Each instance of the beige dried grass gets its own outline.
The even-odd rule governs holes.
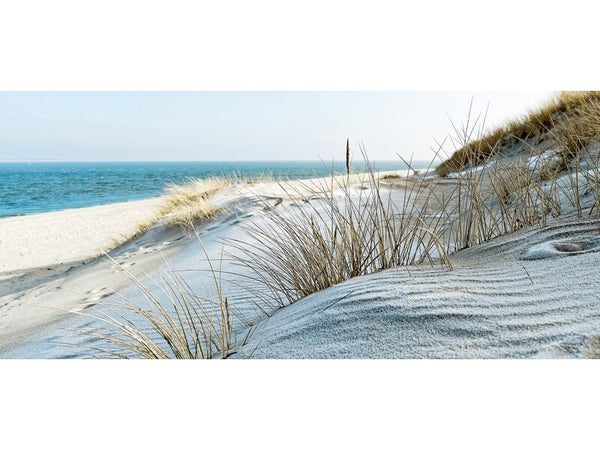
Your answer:
[[[268,214],[269,221],[265,224],[247,226],[248,239],[233,242],[238,258],[237,262],[249,271],[253,280],[266,287],[272,298],[281,307],[308,295],[348,279],[392,267],[420,263],[425,261],[451,268],[436,228],[442,226],[440,218],[432,218],[429,197],[431,191],[423,181],[408,185],[401,205],[396,205],[391,196],[382,193],[377,175],[370,166],[363,147],[362,150],[367,169],[360,183],[368,188],[353,192],[348,177],[342,183],[332,175],[328,185],[319,186],[320,198],[311,200],[290,211],[271,210]],[[298,197],[300,192],[286,192],[291,197]],[[341,190],[341,198],[335,195],[335,189]]]
[[[200,296],[192,289],[179,272],[167,264],[167,269],[158,280],[153,280],[147,285],[113,260],[114,264],[126,275],[142,294],[146,301],[145,305],[137,304],[119,296],[120,302],[114,306],[103,305],[99,313],[95,315],[76,313],[89,317],[105,325],[81,332],[93,341],[99,340],[105,345],[89,347],[100,357],[125,359],[130,358],[161,359],[203,359],[226,358],[232,350],[235,342],[232,326],[232,315],[228,301],[221,288],[220,271],[208,260],[214,286],[214,294],[210,297]],[[202,248],[206,256],[206,251],[200,242]]]
[[[213,177],[206,179],[192,179],[183,185],[169,185],[165,188],[167,197],[164,205],[160,211],[160,221],[168,226],[179,226],[192,231],[197,223],[214,217],[219,211],[213,200],[214,194],[223,189],[233,184],[232,179],[221,177]]]
[[[442,178],[449,174],[473,167],[484,162],[496,153],[518,143],[528,143],[532,145],[548,139],[557,139],[561,140],[560,144],[570,146],[570,150],[565,148],[565,162],[576,149],[585,147],[591,138],[600,136],[600,91],[565,91],[553,97],[536,109],[519,118],[510,121],[503,125],[485,133],[478,133],[474,136],[470,136],[458,146],[452,154],[435,169]]]

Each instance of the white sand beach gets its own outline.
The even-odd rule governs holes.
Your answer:
[[[103,305],[129,301],[144,303],[144,296],[122,269],[141,281],[148,289],[161,292],[157,282],[174,270],[180,272],[191,290],[211,296],[215,285],[206,260],[219,261],[223,286],[232,312],[237,341],[228,356],[235,358],[590,358],[600,356],[600,309],[595,288],[600,280],[596,267],[600,249],[597,221],[567,215],[543,228],[525,229],[451,255],[451,269],[426,264],[395,268],[351,279],[282,308],[263,299],[264,287],[258,286],[244,267],[223,256],[225,241],[244,240],[249,225],[264,226],[273,210],[282,216],[293,215],[302,205],[320,205],[322,190],[331,187],[331,178],[282,184],[272,182],[235,186],[219,191],[215,201],[226,211],[197,229],[203,248],[196,237],[180,229],[155,226],[146,233],[110,251],[111,261],[93,254],[109,242],[108,237],[133,231],[139,218],[152,213],[160,202],[155,200],[0,220],[0,233],[27,248],[40,248],[48,238],[52,242],[40,255],[22,259],[7,249],[2,250],[13,257],[3,261],[6,291],[0,299],[0,356],[7,358],[57,358],[90,357],[89,348],[102,344],[80,335],[75,330],[99,325],[93,318],[101,314]],[[354,176],[349,182],[351,195],[359,196],[370,188],[364,176]],[[408,186],[393,180],[382,184],[382,191],[393,196],[402,196]],[[79,235],[67,231],[78,223]],[[70,261],[82,261],[65,270]],[[44,270],[51,274],[31,276]],[[28,223],[40,228],[34,233]],[[345,176],[335,179],[343,184]]]
[[[119,203],[23,216],[0,218],[0,273],[8,273],[72,262],[77,262],[97,257],[115,246],[115,242],[120,242],[135,234],[137,225],[153,217],[164,199],[156,198],[145,200]]]
[[[109,286],[116,289],[127,281],[115,271],[105,259],[106,252],[116,247],[114,256],[128,255],[129,246],[127,242],[136,232],[138,225],[154,216],[164,200],[160,198],[151,199],[0,219],[0,346],[7,345],[37,327],[55,323],[75,309],[80,309],[106,295],[102,293]],[[140,262],[150,264],[158,258],[149,255]],[[165,251],[169,243],[162,240],[155,245]]]

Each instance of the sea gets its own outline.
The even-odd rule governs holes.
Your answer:
[[[268,176],[275,180],[301,179],[328,176],[334,173],[346,173],[345,162],[301,161],[270,161],[212,162],[28,162],[0,163],[0,217],[15,216],[77,208],[150,198],[161,195],[168,184],[182,184],[192,179],[201,179],[217,176],[231,176],[244,179]],[[407,168],[406,163],[398,161],[370,161],[373,170],[403,170]],[[431,162],[413,161],[411,167],[415,169],[426,169]],[[365,163],[352,163],[352,171],[357,172],[365,170]]]

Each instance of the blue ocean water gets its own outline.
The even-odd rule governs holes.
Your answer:
[[[327,176],[333,171],[337,173],[345,173],[345,163],[325,163],[321,161],[249,161],[245,162],[70,162],[0,163],[0,217],[37,213],[149,198],[160,195],[167,184],[181,184],[192,178],[235,175],[243,177],[257,177],[268,173],[275,179],[297,179]],[[406,170],[406,165],[399,160],[370,162],[376,170]],[[429,162],[413,162],[413,168],[426,168]],[[364,163],[352,163],[353,170],[364,170]]]

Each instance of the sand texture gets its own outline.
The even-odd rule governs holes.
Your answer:
[[[151,233],[132,242],[127,241],[135,233],[139,224],[155,215],[164,200],[158,198],[145,200],[0,219],[0,347],[7,345],[39,327],[54,324],[69,315],[70,311],[82,309],[94,304],[128,281],[107,259],[107,255],[123,261],[134,256],[133,250],[148,243],[147,256],[143,258],[141,267],[145,267],[157,259],[152,253],[171,246],[168,237]],[[124,243],[108,253],[119,241]]]
[[[315,294],[277,312],[271,317],[262,321],[247,343],[234,357],[275,358],[581,358],[600,357],[600,298],[597,293],[600,282],[600,242],[597,223],[578,220],[566,221],[545,228],[529,230],[502,237],[486,244],[459,252],[451,257],[454,270],[450,271],[423,266],[388,270],[369,276],[354,279]]]

